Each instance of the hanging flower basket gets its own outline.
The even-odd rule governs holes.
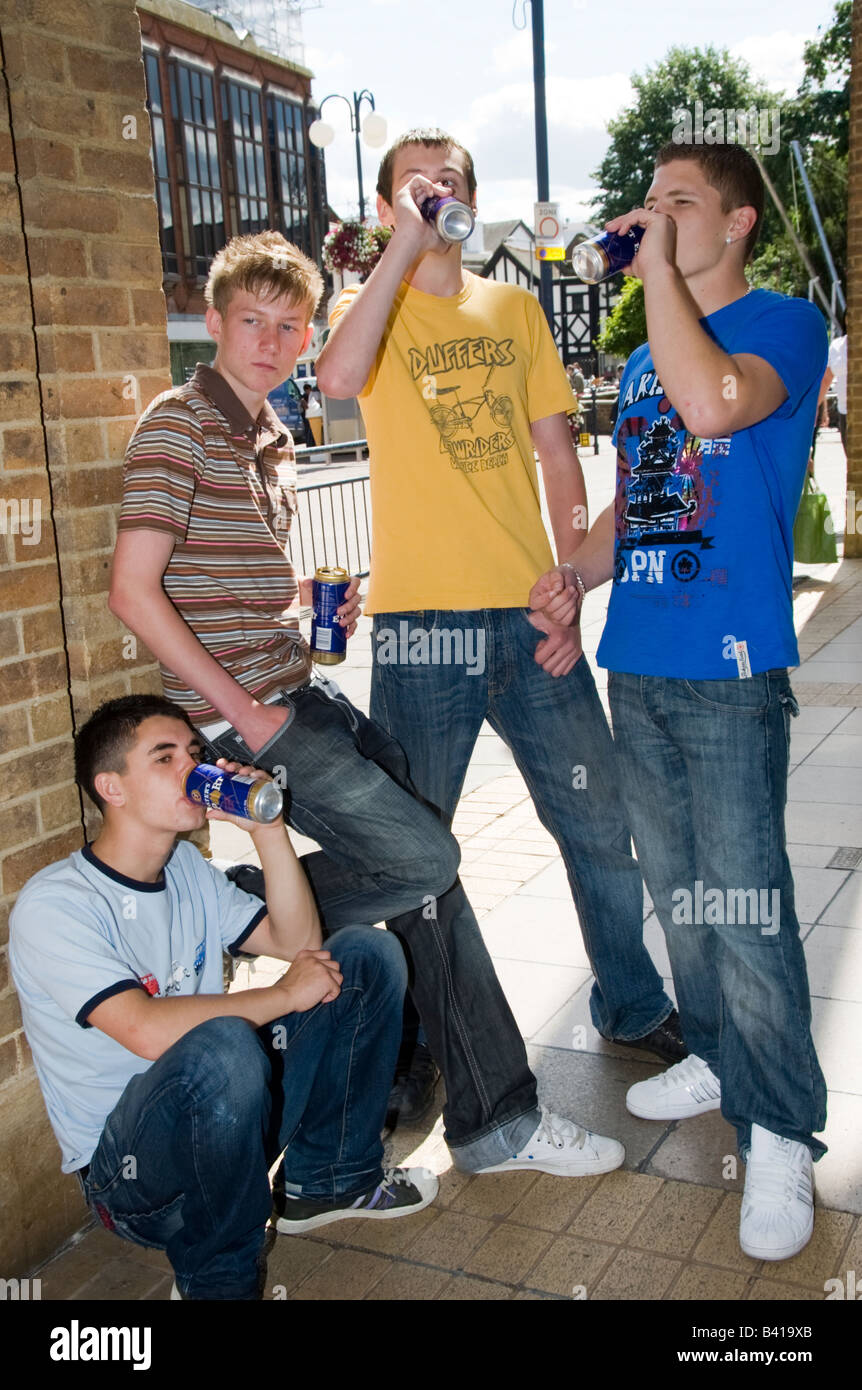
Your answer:
[[[357,220],[340,222],[325,238],[323,246],[323,260],[328,269],[338,271],[352,271],[366,277],[377,263],[391,235],[391,230],[383,227],[367,228]]]

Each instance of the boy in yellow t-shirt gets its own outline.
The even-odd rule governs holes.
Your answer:
[[[586,535],[586,488],[567,424],[574,397],[537,298],[519,287],[482,279],[462,269],[460,244],[444,242],[420,209],[429,197],[450,195],[475,207],[475,173],[469,152],[440,130],[418,130],[406,134],[385,154],[378,179],[378,215],[394,234],[367,284],[344,291],[331,316],[333,330],[317,364],[318,383],[327,395],[360,397],[369,442],[374,535],[368,611],[375,615],[371,713],[403,744],[418,793],[451,822],[482,721],[487,719],[510,746],[540,815],[563,854],[595,980],[589,1005],[598,1033],[676,1062],[686,1055],[674,1009],[642,941],[642,883],[619,802],[613,745],[576,626],[562,626],[526,609],[532,584],[546,568],[551,549],[542,518],[534,452],[538,455],[557,552],[570,554],[574,537]]]

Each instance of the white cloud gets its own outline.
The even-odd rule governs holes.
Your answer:
[[[479,189],[479,217],[484,222],[502,221],[519,217],[532,229],[537,188],[534,179],[508,178],[483,182]],[[594,189],[551,183],[551,200],[559,203],[563,222],[591,221],[593,217],[589,208],[589,201],[593,194]]]
[[[774,91],[783,91],[788,95],[794,94],[804,72],[803,57],[803,48],[806,41],[811,39],[812,33],[792,33],[786,30],[780,30],[768,35],[756,35],[747,37],[730,46],[731,55],[742,59],[748,63],[755,78],[762,80]]]
[[[632,100],[633,90],[627,74],[618,73],[574,78],[550,76],[546,84],[546,104],[548,121],[570,130],[605,130],[607,122]],[[475,99],[470,106],[469,124],[478,133],[489,128],[500,127],[515,117],[534,117],[534,92],[532,81],[508,84]]]

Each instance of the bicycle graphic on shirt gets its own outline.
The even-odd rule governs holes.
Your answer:
[[[481,394],[462,401],[459,394],[461,387],[457,385],[450,387],[436,387],[436,398],[446,395],[455,395],[451,405],[438,404],[430,409],[431,418],[444,440],[450,439],[462,428],[474,433],[473,423],[483,405],[487,405],[491,419],[499,428],[510,429],[513,416],[513,406],[510,396],[497,396],[490,388],[485,388]]]
[[[511,397],[497,394],[488,384],[493,368],[487,374],[481,392],[472,396],[462,398],[462,384],[443,387],[434,384],[433,404],[429,408],[430,417],[440,436],[441,451],[449,454],[452,466],[468,472],[503,466],[508,462],[508,450],[513,443],[512,424],[514,409]],[[486,434],[487,424],[474,424],[483,409],[487,410],[493,429]]]

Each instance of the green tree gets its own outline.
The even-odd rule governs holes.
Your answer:
[[[744,109],[775,106],[775,97],[765,87],[754,82],[746,64],[711,45],[702,50],[673,47],[658,64],[630,78],[636,94],[635,104],[607,124],[612,142],[601,164],[593,175],[602,190],[592,202],[600,221],[606,221],[642,204],[653,178],[654,157],[658,149],[672,138],[678,111],[685,109],[693,114],[695,101],[700,101],[705,108]]]
[[[625,276],[621,295],[606,323],[603,331],[596,341],[598,349],[610,355],[626,358],[648,338],[642,282],[636,278]]]

